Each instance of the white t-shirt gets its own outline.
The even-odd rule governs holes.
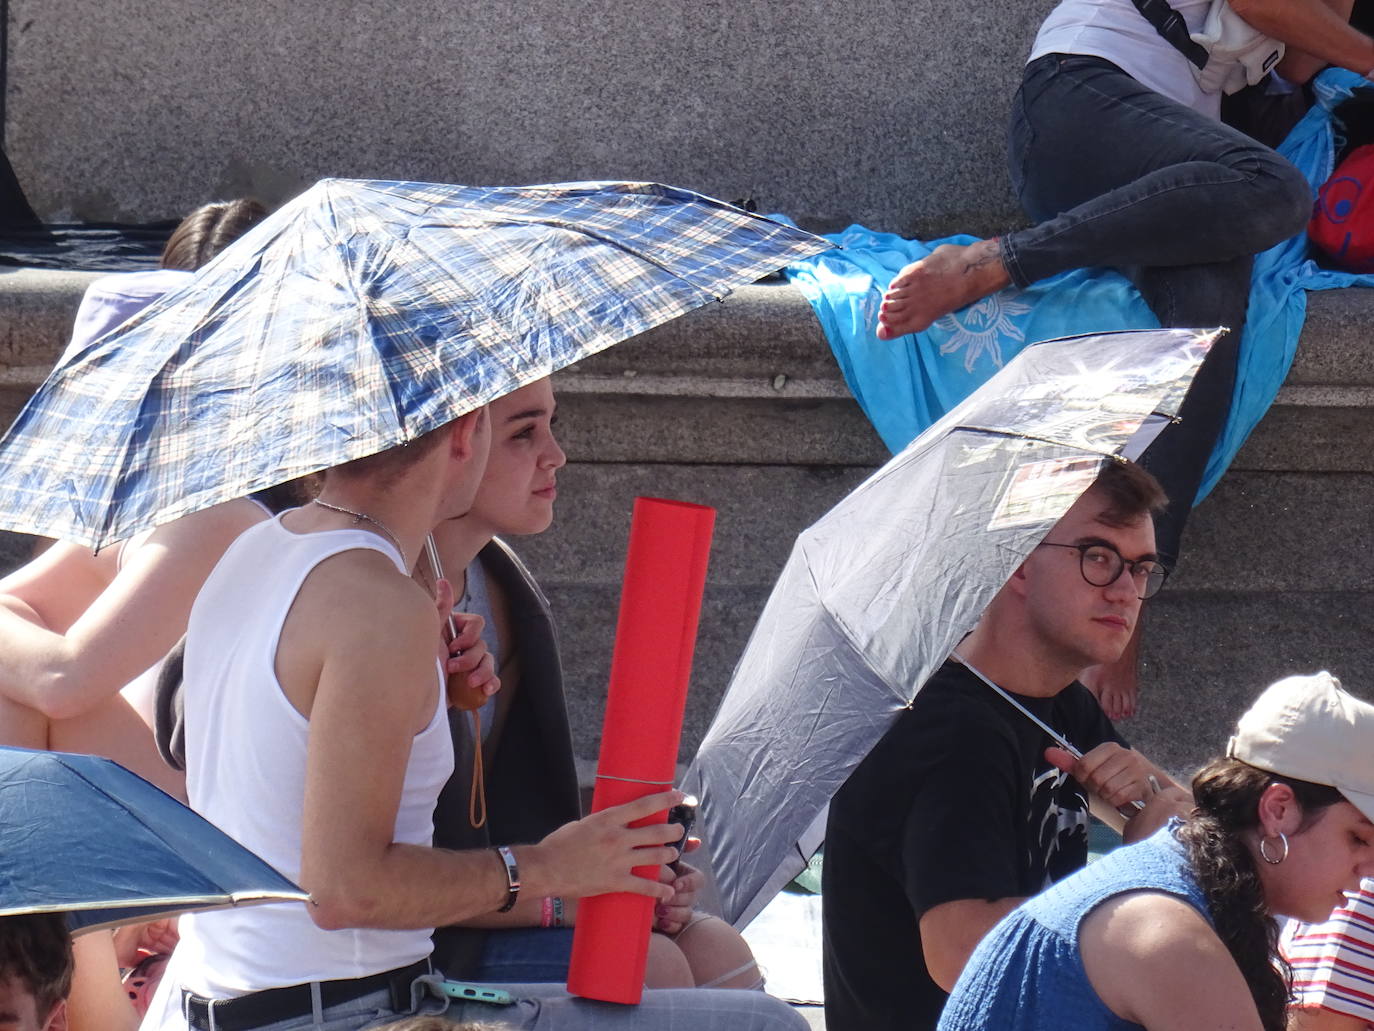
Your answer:
[[[1029,61],[1051,53],[1095,56],[1110,61],[1148,88],[1210,117],[1220,119],[1220,95],[1202,92],[1186,57],[1161,36],[1130,0],[1063,0],[1044,21],[1035,40]],[[1212,0],[1168,0],[1183,18],[1190,32],[1201,30]]]
[[[304,785],[309,722],[288,700],[274,674],[277,643],[287,613],[308,573],[329,556],[359,547],[382,551],[404,572],[400,552],[371,532],[350,529],[297,535],[286,529],[277,517],[248,529],[231,545],[207,581],[193,607],[188,626],[184,682],[188,796],[193,808],[294,881],[300,874]],[[186,1031],[180,1008],[182,986],[201,996],[224,998],[278,986],[364,976],[415,963],[432,952],[431,930],[319,929],[302,903],[289,902],[187,914],[180,919],[181,940],[142,1025],[143,1031]],[[392,840],[430,846],[434,805],[454,766],[443,676],[436,656],[435,711],[430,723],[413,739]]]

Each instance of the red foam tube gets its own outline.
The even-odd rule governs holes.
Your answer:
[[[673,782],[715,515],[714,508],[660,499],[637,498],[634,507],[592,809],[598,811],[663,790]],[[567,986],[572,995],[633,1005],[641,1000],[655,901],[647,896],[617,893],[583,899],[578,910]],[[635,867],[636,874],[656,879],[659,867]],[[641,822],[663,823],[666,810]]]

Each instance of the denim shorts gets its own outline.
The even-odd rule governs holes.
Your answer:
[[[533,983],[562,982],[566,980],[571,956],[573,932],[572,928],[521,928],[489,931],[474,980],[486,983]]]

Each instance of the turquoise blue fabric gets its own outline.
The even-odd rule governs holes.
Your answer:
[[[978,945],[956,983],[938,1026],[940,1031],[1058,1031],[1067,1027],[1080,1031],[1124,1031],[1141,1027],[1114,1015],[1091,987],[1079,949],[1078,936],[1084,917],[1105,901],[1123,893],[1146,890],[1182,897],[1211,922],[1205,899],[1189,870],[1181,843],[1173,836],[1179,822],[1173,821],[1145,841],[1120,849],[1034,896],[996,925]]]
[[[922,243],[854,225],[828,238],[842,247],[789,266],[785,273],[812,304],[850,389],[886,445],[894,453],[990,377],[1029,342],[1080,333],[1149,328],[1159,324],[1132,285],[1121,275],[1105,269],[1076,270],[1045,280],[1024,291],[1009,289],[938,321],[929,330],[892,341],[878,341],[874,331],[881,296],[898,270],[944,243],[970,243],[976,238],[961,235]],[[1307,257],[1307,238],[1302,234],[1257,256],[1232,408],[1226,427],[1212,455],[1195,503],[1209,494],[1274,399],[1293,361],[1306,313],[1306,291],[1374,283],[1374,275],[1355,275],[1322,269]],[[1365,80],[1341,69],[1328,69],[1315,81],[1317,103],[1278,150],[1304,173],[1315,190],[1332,172],[1335,147],[1331,111]]]

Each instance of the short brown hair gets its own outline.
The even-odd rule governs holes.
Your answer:
[[[267,216],[267,208],[254,198],[240,198],[231,201],[209,203],[198,208],[183,219],[170,236],[161,256],[161,268],[194,271],[205,264],[225,247]]]
[[[331,475],[337,473],[354,477],[377,478],[387,485],[400,478],[409,468],[427,455],[442,442],[444,435],[452,429],[452,423],[447,423],[405,443],[340,465],[329,471]]]
[[[1106,498],[1107,506],[1097,518],[1106,525],[1120,527],[1133,523],[1146,516],[1153,517],[1162,513],[1168,505],[1168,498],[1158,480],[1148,471],[1134,462],[1118,459],[1109,459],[1090,488]]]
[[[0,979],[14,978],[33,995],[40,1020],[44,1019],[70,992],[73,964],[71,939],[64,914],[45,913],[0,918]]]

